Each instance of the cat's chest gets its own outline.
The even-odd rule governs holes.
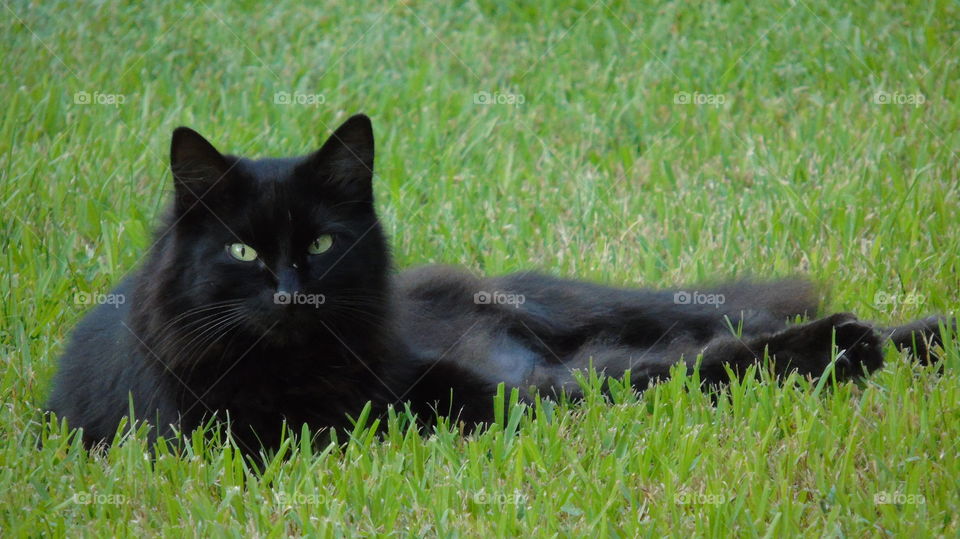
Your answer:
[[[342,407],[354,402],[369,399],[368,388],[363,371],[353,366],[343,365],[341,357],[326,357],[321,354],[298,356],[261,354],[246,361],[239,362],[221,376],[220,381],[207,389],[209,404],[218,408],[241,410],[279,411],[286,415]]]

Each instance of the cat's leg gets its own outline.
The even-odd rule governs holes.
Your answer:
[[[662,344],[664,334],[675,340],[681,335],[695,342],[706,342],[735,328],[745,335],[768,334],[784,329],[790,317],[814,314],[818,300],[813,285],[798,279],[769,283],[734,283],[707,289],[648,290],[615,288],[582,281],[569,280],[533,273],[520,273],[485,279],[476,277],[462,269],[442,266],[426,266],[403,272],[395,281],[402,331],[420,348],[448,349],[478,320],[495,320],[498,327],[511,328],[522,337],[527,336],[532,348],[545,344],[551,350],[542,352],[549,358],[567,357],[598,337],[616,336],[617,344],[644,349]]]
[[[792,372],[816,378],[824,374],[832,363],[833,372],[839,380],[855,379],[870,374],[883,366],[883,337],[876,328],[848,313],[840,313],[804,324],[790,327],[771,335],[742,339],[722,337],[711,342],[701,351],[702,357],[700,368],[702,378],[712,383],[724,382],[727,377],[725,366],[730,366],[737,375],[742,375],[750,365],[763,363],[764,353],[773,359],[774,372],[778,378],[784,378]]]
[[[655,290],[616,288],[580,281],[561,279],[534,273],[519,273],[484,280],[481,285],[489,290],[506,292],[508,296],[522,299],[516,304],[499,309],[504,316],[521,321],[537,334],[581,335],[586,338],[605,333],[619,335],[623,344],[633,346],[652,346],[665,333],[683,333],[695,340],[708,340],[735,327],[747,334],[761,334],[782,330],[790,317],[815,315],[818,299],[815,289],[808,281],[793,279],[767,283],[738,282],[712,287],[680,287],[668,290]]]
[[[633,385],[642,391],[651,383],[668,378],[672,367],[682,361],[691,375],[696,370],[705,386],[716,387],[730,382],[730,371],[737,377],[743,376],[751,365],[763,366],[765,356],[771,357],[775,375],[781,380],[793,372],[815,378],[823,375],[831,364],[838,380],[854,379],[879,369],[883,363],[883,337],[877,329],[845,312],[766,335],[739,338],[731,335],[716,338],[706,343],[693,343],[681,338],[666,345],[645,349],[596,343],[586,346],[573,357],[563,363],[537,366],[528,382],[542,391],[563,391],[576,396],[579,390],[570,370],[586,368],[589,364],[606,375],[617,377],[629,368]]]

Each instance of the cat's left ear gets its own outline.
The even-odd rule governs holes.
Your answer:
[[[374,139],[371,121],[366,115],[358,114],[349,118],[332,134],[321,148],[309,157],[309,163],[313,174],[322,181],[342,190],[344,194],[355,199],[372,202],[372,184],[374,165]]]

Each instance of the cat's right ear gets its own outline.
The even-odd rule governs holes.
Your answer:
[[[181,215],[196,206],[213,192],[219,183],[229,171],[229,165],[226,159],[218,150],[196,131],[186,127],[178,127],[173,132],[171,144],[170,165],[174,180],[176,209]]]

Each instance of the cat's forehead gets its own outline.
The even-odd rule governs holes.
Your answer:
[[[294,235],[300,230],[311,233],[316,228],[330,221],[337,221],[339,216],[329,208],[335,204],[327,197],[325,192],[302,166],[306,158],[272,158],[258,159],[236,158],[229,177],[224,180],[231,183],[234,196],[224,209],[231,229],[247,238],[257,238],[272,242]]]
[[[248,206],[245,211],[268,215],[277,212],[286,214],[292,208],[308,206],[317,202],[315,190],[307,188],[311,181],[306,178],[302,178],[303,172],[299,167],[303,164],[304,158],[276,158],[254,159],[238,158],[234,166],[232,177],[226,180],[234,183],[235,191],[239,196],[240,202]]]
[[[211,211],[218,217],[207,222],[214,227],[222,226],[230,233],[239,236],[262,252],[270,245],[280,245],[295,240],[312,240],[318,231],[343,227],[358,219],[365,219],[368,214],[352,195],[335,182],[325,181],[311,164],[310,157],[276,158],[253,159],[227,156],[230,169],[223,179],[222,197],[211,202]]]
[[[259,159],[237,158],[233,167],[238,174],[247,178],[256,184],[286,183],[291,181],[298,166],[302,164],[305,158],[301,157],[294,157],[290,158],[263,158]]]

